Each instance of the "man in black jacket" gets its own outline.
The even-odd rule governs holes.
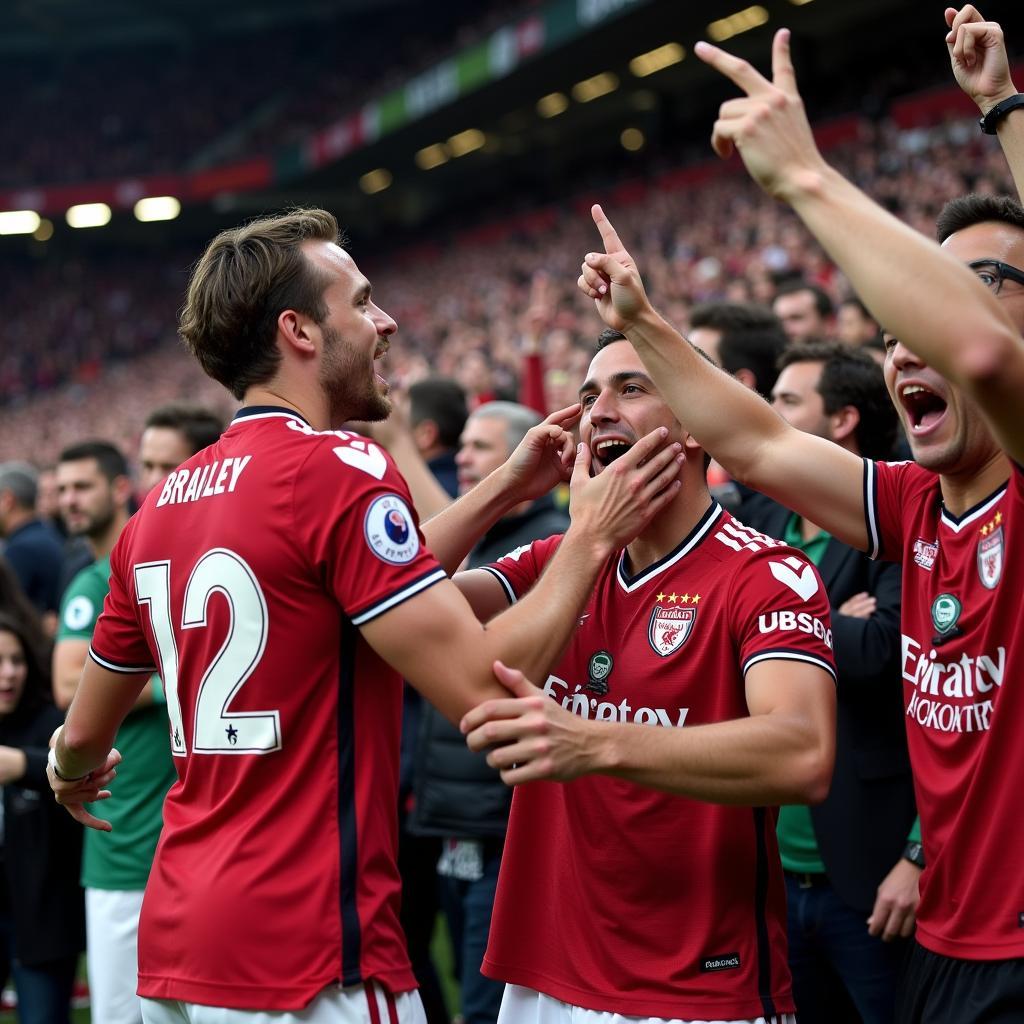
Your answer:
[[[757,494],[747,499],[737,514],[747,525],[804,550],[816,564],[830,598],[838,684],[836,761],[829,797],[819,806],[780,808],[779,848],[787,878],[790,962],[799,1017],[801,1023],[857,1021],[880,1024],[893,1019],[897,974],[904,944],[895,940],[912,934],[920,869],[920,847],[903,719],[900,680],[900,566],[873,561],[768,498]],[[840,345],[819,342],[793,346],[783,354],[772,397],[775,409],[795,427],[830,440],[859,455],[874,459],[890,458],[896,433],[896,413],[889,401],[880,369],[866,353]]]
[[[441,879],[442,903],[453,942],[465,1024],[492,1024],[496,1020],[504,985],[481,976],[480,967],[487,940],[512,791],[488,765],[483,754],[470,752],[460,731],[433,707],[424,703],[414,771],[414,807],[409,825],[411,831],[444,839],[438,870]],[[482,405],[467,420],[456,459],[460,493],[465,493],[502,464],[541,417],[531,409],[515,403],[498,401]],[[513,510],[493,526],[468,555],[467,568],[488,564],[518,547],[565,530],[569,520],[548,495]]]

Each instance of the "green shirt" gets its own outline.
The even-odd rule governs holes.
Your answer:
[[[162,826],[163,799],[176,776],[168,740],[168,722],[159,677],[153,676],[154,705],[134,710],[127,716],[117,734],[114,744],[124,759],[110,785],[111,798],[90,808],[94,813],[112,822],[113,832],[85,829],[81,883],[88,888],[123,891],[144,889]],[[57,640],[75,639],[90,640],[109,588],[109,558],[103,558],[78,572],[62,598]]]

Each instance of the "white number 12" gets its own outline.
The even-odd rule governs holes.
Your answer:
[[[279,711],[229,712],[229,706],[258,664],[266,647],[268,616],[264,594],[250,566],[236,553],[220,547],[206,552],[195,565],[185,589],[181,629],[205,628],[209,599],[218,591],[228,602],[230,620],[226,639],[204,672],[196,694],[192,751],[201,754],[261,754],[281,749],[280,720]],[[187,755],[178,685],[179,658],[170,605],[170,561],[136,564],[134,571],[138,603],[148,605],[154,636],[157,645],[171,731],[171,752],[176,756]]]

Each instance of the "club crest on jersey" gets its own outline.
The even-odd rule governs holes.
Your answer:
[[[600,696],[607,694],[610,688],[608,682],[614,663],[611,654],[605,650],[599,650],[592,655],[588,664],[588,682],[585,689]]]
[[[914,560],[917,565],[923,569],[930,571],[932,570],[938,553],[938,542],[927,542],[923,538],[919,538],[915,541],[914,548]]]
[[[958,620],[962,610],[961,602],[952,594],[944,593],[937,596],[932,604],[931,615],[933,625],[939,637],[948,638],[956,629]]]
[[[997,526],[980,539],[977,549],[977,564],[980,581],[988,589],[995,589],[1002,575],[1004,542],[1003,530],[1001,526]]]
[[[697,607],[674,607],[657,604],[652,612],[649,624],[648,639],[653,650],[661,657],[666,657],[672,654],[685,644],[692,630],[697,614]]]
[[[369,506],[364,521],[364,534],[370,550],[380,559],[391,564],[404,564],[410,562],[420,550],[419,540],[410,510],[401,497],[392,494],[376,498]]]

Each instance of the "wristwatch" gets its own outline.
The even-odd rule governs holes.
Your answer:
[[[993,135],[997,133],[998,123],[1013,109],[1024,106],[1024,94],[1019,93],[998,103],[989,110],[984,116],[979,119],[979,125],[983,133]]]
[[[903,851],[902,857],[922,869],[925,867],[925,860],[922,843],[911,841],[906,844]]]

